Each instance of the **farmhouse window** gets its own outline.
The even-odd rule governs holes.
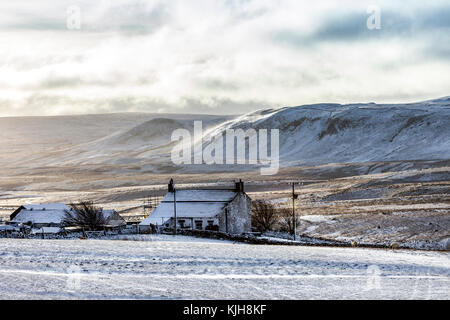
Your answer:
[[[195,223],[195,227],[197,230],[201,230],[203,227],[203,221],[199,220],[196,220]]]

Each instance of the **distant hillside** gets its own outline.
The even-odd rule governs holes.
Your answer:
[[[230,128],[276,129],[280,129],[280,161],[286,165],[314,165],[332,163],[367,162],[372,161],[433,160],[450,159],[450,97],[418,103],[389,105],[367,104],[353,104],[349,105],[329,104],[320,104],[260,111],[242,116],[232,121],[217,127],[211,135],[216,135]]]
[[[263,110],[237,117],[222,116],[184,115],[129,114],[27,118],[0,118],[1,133],[0,150],[2,154],[0,165],[11,168],[20,167],[70,166],[77,165],[121,165],[134,164],[157,171],[173,170],[178,169],[170,162],[170,152],[173,145],[170,140],[171,133],[180,127],[193,131],[193,120],[202,120],[204,128],[209,130],[205,136],[206,140],[223,132],[227,129],[280,129],[280,158],[282,166],[315,165],[334,163],[345,163],[389,161],[436,160],[450,160],[450,96],[441,99],[409,104],[319,104]],[[216,167],[209,167],[204,170],[222,170]]]

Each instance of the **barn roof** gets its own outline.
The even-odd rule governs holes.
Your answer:
[[[22,209],[18,213],[11,222],[21,223],[32,222],[33,224],[37,224],[44,223],[42,224],[51,223],[59,224],[63,219],[65,215],[64,209],[70,211],[70,207],[62,203],[55,203],[53,204],[40,204],[24,205]]]
[[[103,215],[105,219],[116,218],[120,218],[120,217],[116,212],[115,210],[102,210]]]
[[[108,225],[115,226],[123,225],[126,224],[126,223],[122,216],[119,214],[114,210],[102,210],[103,215],[104,217],[107,221]]]
[[[31,222],[34,224],[61,224],[65,216],[65,210],[71,211],[70,207],[63,203],[55,203],[51,204],[36,204],[24,205],[18,209],[20,210],[11,221],[17,223],[24,223]],[[115,224],[119,224],[123,219],[113,210],[102,210],[105,219],[110,219],[110,223]]]
[[[231,190],[180,190],[176,192],[176,204],[177,218],[212,218],[220,214],[225,206],[234,199],[238,192]],[[152,224],[156,225],[160,225],[174,216],[174,198],[173,193],[168,193],[164,198],[161,203],[151,214],[151,215],[141,222],[141,225],[148,225]]]

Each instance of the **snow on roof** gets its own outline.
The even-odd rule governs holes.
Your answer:
[[[60,203],[56,203],[54,204],[24,205],[24,209],[21,210],[11,222],[22,223],[32,222],[33,224],[46,223],[52,223],[59,224],[64,218],[65,214],[64,210],[69,210],[70,212],[70,207],[64,204]]]
[[[203,218],[214,217],[221,213],[226,204],[233,200],[237,193],[236,191],[230,190],[206,190],[208,189],[198,190],[182,190],[176,191],[176,202],[177,218]],[[149,225],[151,224],[160,225],[169,219],[174,216],[174,197],[173,193],[168,193],[164,198],[161,203],[151,214],[151,215],[141,222],[141,225]]]
[[[216,216],[221,213],[223,209],[226,204],[225,202],[180,202],[180,204],[177,200],[176,207],[177,215],[177,219],[188,218],[212,218]],[[140,225],[148,225],[152,224],[156,225],[160,225],[162,224],[174,216],[174,207],[173,202],[163,202],[152,212],[150,216],[140,223]]]
[[[61,210],[70,209],[66,204],[62,203],[51,203],[47,204],[27,204],[22,206],[29,210],[44,210],[45,207],[45,210]]]
[[[113,226],[117,226],[121,225],[126,224],[126,223],[122,216],[119,214],[114,210],[102,210],[103,215],[106,220],[107,220],[107,224]]]
[[[105,219],[115,218],[116,216],[116,211],[114,210],[102,210],[103,215]]]
[[[22,209],[11,222],[20,223],[32,222],[34,224],[47,224],[51,223],[60,224],[65,216],[65,210],[71,211],[70,207],[62,203],[55,203],[53,204],[26,205],[22,206],[26,209]],[[115,219],[111,221],[119,219],[116,214],[115,210],[102,210],[105,219]]]
[[[209,190],[205,189],[201,190],[182,190],[176,191],[176,200],[177,218],[203,218],[214,217],[221,213],[226,204],[233,200],[237,193],[236,191],[223,189],[224,190]],[[141,222],[141,225],[149,225],[151,224],[160,225],[169,219],[174,216],[174,207],[173,203],[174,199],[173,193],[168,193],[164,198],[161,203],[151,214],[151,215]]]
[[[177,203],[183,201],[198,202],[202,201],[211,202],[230,202],[236,196],[236,192],[232,190],[180,190],[176,192],[176,199]],[[173,193],[168,193],[161,202],[173,202]]]

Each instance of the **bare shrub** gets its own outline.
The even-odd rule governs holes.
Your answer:
[[[273,230],[273,228],[277,222],[278,219],[275,205],[265,200],[257,200],[252,202],[252,226],[256,228],[260,232],[264,232],[269,230]]]
[[[279,221],[279,225],[280,231],[284,232],[288,232],[290,234],[294,234],[294,220],[292,212],[292,209],[286,208],[282,208],[278,210]],[[299,215],[296,215],[295,224],[297,229],[300,225],[300,219]]]
[[[65,210],[65,216],[62,223],[66,226],[73,226],[85,228],[92,231],[99,230],[106,224],[106,219],[105,219],[101,208],[94,206],[93,202],[87,201],[82,201],[77,204],[70,204],[71,210]]]

